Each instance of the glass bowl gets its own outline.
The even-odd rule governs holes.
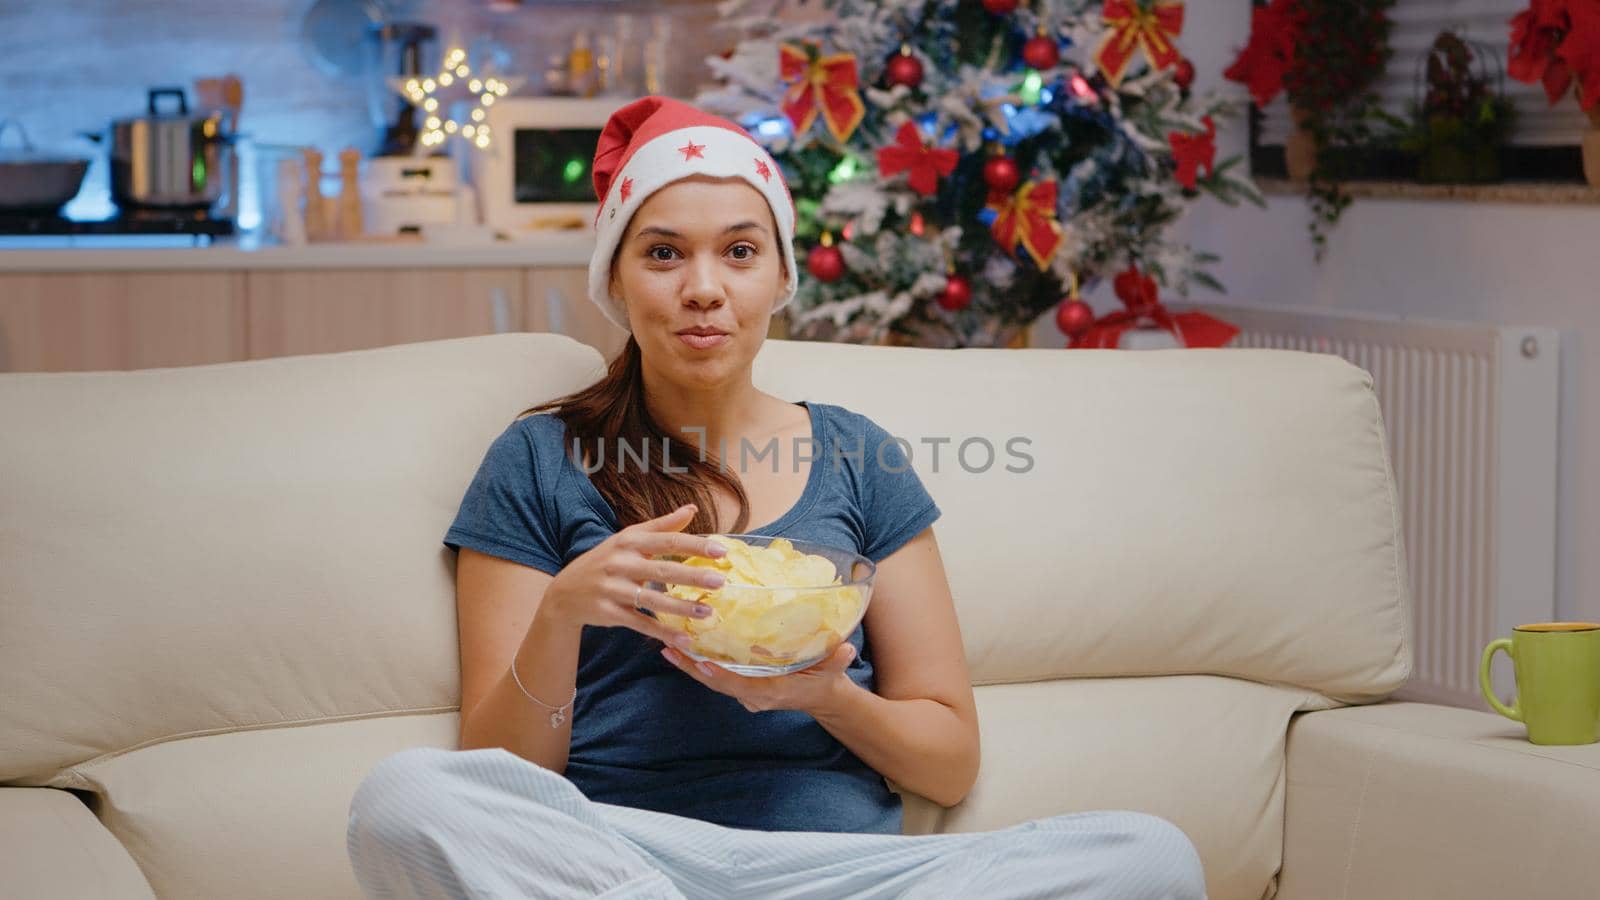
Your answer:
[[[694,642],[682,652],[694,660],[712,662],[738,674],[755,677],[779,676],[804,669],[828,657],[861,623],[870,599],[877,568],[872,561],[854,552],[809,541],[750,534],[706,535],[730,548],[727,556],[717,558],[665,555],[660,558],[718,570],[726,576],[726,583],[717,589],[657,582],[646,583],[648,589],[711,606],[714,614],[702,619],[656,612],[648,612],[672,630],[689,634]],[[750,546],[754,553],[738,547],[734,540]]]

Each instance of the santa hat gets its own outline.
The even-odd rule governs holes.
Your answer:
[[[795,207],[777,162],[750,134],[734,123],[703,112],[684,102],[650,95],[622,107],[612,114],[599,136],[593,164],[593,182],[600,205],[595,219],[596,243],[589,267],[589,296],[612,322],[630,332],[624,302],[610,293],[611,262],[632,215],[651,194],[673,182],[694,174],[743,178],[763,195],[772,210],[788,280],[773,309],[780,309],[792,299],[799,282],[793,247]]]

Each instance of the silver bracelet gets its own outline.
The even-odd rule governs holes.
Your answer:
[[[515,666],[516,658],[514,654],[511,664],[511,673],[515,682],[520,690],[533,702],[546,709],[552,710],[549,717],[550,727],[557,730],[568,718],[566,710],[575,702],[577,691],[575,687],[572,699],[560,707],[555,707],[538,700],[522,685]]]

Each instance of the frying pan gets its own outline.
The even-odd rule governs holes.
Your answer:
[[[2,144],[7,127],[14,125],[21,138],[22,149],[0,147],[0,212],[54,214],[78,193],[90,161],[88,158],[55,155],[35,150],[20,122],[8,118],[0,121],[0,144]]]

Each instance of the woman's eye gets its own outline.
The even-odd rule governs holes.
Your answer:
[[[753,246],[746,244],[740,244],[732,248],[731,252],[735,253],[735,258],[741,260],[747,260],[753,257],[756,251]],[[743,251],[742,255],[739,251]]]
[[[663,262],[670,261],[674,252],[672,249],[663,245],[657,245],[649,251],[651,258],[656,261]],[[666,255],[659,255],[664,253]]]

